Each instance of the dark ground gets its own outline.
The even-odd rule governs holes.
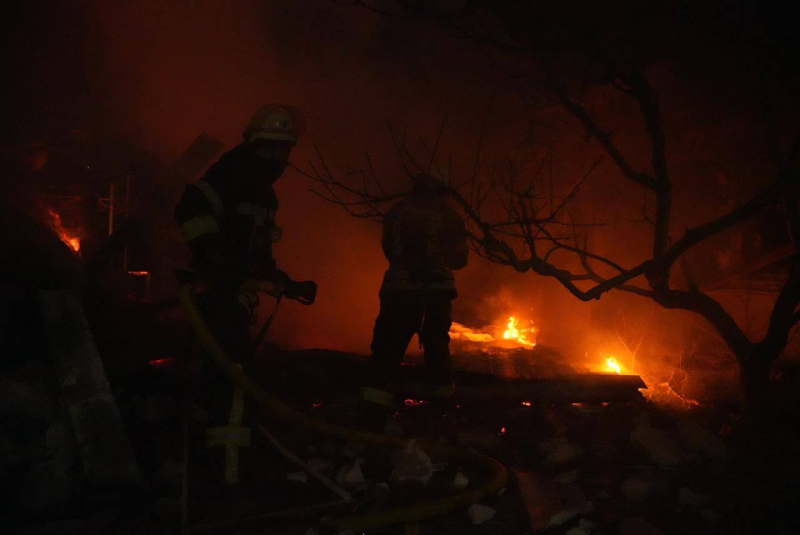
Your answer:
[[[374,533],[506,533],[598,534],[799,533],[797,521],[790,513],[797,501],[796,474],[789,471],[798,429],[789,425],[772,425],[771,447],[755,446],[757,453],[748,456],[740,422],[706,405],[679,413],[641,399],[627,402],[555,404],[523,399],[499,402],[455,401],[446,410],[434,409],[427,403],[406,402],[393,417],[393,432],[413,436],[439,434],[463,447],[489,455],[508,466],[510,478],[505,491],[480,502],[496,510],[493,518],[474,526],[464,510],[416,524],[387,528]],[[25,435],[35,443],[39,427],[46,431],[42,448],[24,463],[4,466],[6,477],[24,473],[22,467],[60,459],[70,477],[57,477],[49,487],[65,486],[62,503],[31,488],[31,477],[6,486],[6,512],[20,533],[175,533],[180,519],[181,454],[183,445],[181,387],[176,374],[176,360],[159,360],[107,367],[117,400],[147,482],[144,491],[94,494],[80,485],[79,461],[68,456],[70,437],[54,438],[60,422],[58,401],[41,383],[26,394],[50,406],[48,417],[39,416],[36,425],[4,415],[10,433],[2,440],[5,454],[19,455]],[[205,499],[190,502],[190,524],[217,526],[211,533],[304,533],[316,524],[320,513],[304,518],[274,518],[272,513],[335,501],[338,497],[311,478],[305,483],[287,480],[287,475],[301,470],[281,456],[263,437],[255,436],[253,447],[243,456],[244,489],[227,496],[216,486],[199,487]],[[266,350],[252,372],[261,384],[292,405],[325,420],[351,425],[356,419],[356,394],[365,359],[355,355],[325,350],[281,351]],[[461,470],[472,486],[480,484],[483,476],[464,467],[439,464],[427,489],[395,488],[385,497],[376,486],[386,475],[364,468],[365,481],[347,485],[354,497],[353,505],[326,510],[325,514],[390,508],[393,504],[453,493],[453,476]],[[357,457],[382,458],[390,464],[392,457],[320,437],[257,411],[257,418],[302,460],[322,459],[320,471],[332,479]],[[467,384],[483,376],[473,370],[485,365],[486,354],[460,354],[459,384]],[[4,375],[6,390],[31,378],[48,377],[46,360]],[[542,348],[522,354],[537,368],[552,370],[548,362],[558,356]],[[193,426],[202,426],[206,415],[196,406],[190,412]],[[418,368],[405,365],[403,373],[413,380]],[[189,471],[196,479],[202,468],[195,465]]]

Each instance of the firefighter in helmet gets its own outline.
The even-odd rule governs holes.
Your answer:
[[[415,176],[413,188],[405,198],[390,208],[383,223],[382,247],[389,264],[380,291],[380,312],[375,322],[367,380],[360,393],[365,426],[377,431],[382,430],[394,401],[388,387],[400,364],[410,341],[416,332],[424,349],[425,369],[432,399],[443,400],[453,395],[455,387],[453,382],[449,349],[452,301],[458,296],[452,271],[467,266],[468,252],[465,225],[458,213],[447,203],[448,189],[442,182],[426,173]]]
[[[271,246],[281,238],[282,230],[275,224],[278,201],[273,186],[286,169],[289,153],[306,127],[302,114],[292,106],[268,105],[256,110],[243,134],[243,142],[223,155],[206,173],[202,179],[187,186],[174,211],[174,216],[191,251],[192,272],[182,272],[183,282],[192,277],[206,279],[212,282],[210,289],[199,297],[200,308],[209,327],[221,345],[236,362],[246,370],[254,355],[249,327],[254,323],[257,297],[240,291],[241,282],[247,278],[257,278],[274,282],[282,295],[310,305],[315,300],[316,286],[313,282],[295,282],[276,267]],[[209,469],[204,480],[233,486],[240,482],[239,465],[239,449],[249,447],[251,431],[247,425],[251,410],[246,411],[242,392],[231,384],[204,354],[193,344],[197,358],[192,359],[193,364],[200,367],[200,373],[194,373],[195,400],[209,413],[209,424],[198,440],[204,442],[205,449],[199,448],[197,466]]]

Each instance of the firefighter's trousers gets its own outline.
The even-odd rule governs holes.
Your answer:
[[[194,427],[191,456],[195,477],[198,483],[214,486],[230,486],[240,482],[240,471],[244,476],[247,472],[239,469],[243,453],[250,444],[252,431],[249,424],[252,419],[252,407],[246,406],[242,393],[219,369],[208,354],[199,347],[199,343],[195,341],[192,345],[191,361],[198,367],[192,389],[192,402],[207,413],[207,421]],[[238,289],[215,289],[199,297],[199,303],[202,314],[215,338],[236,363],[247,370],[253,359],[250,337],[250,312],[238,300]]]
[[[425,375],[434,397],[445,398],[453,394],[452,368],[449,348],[453,292],[449,290],[408,290],[382,293],[380,311],[375,324],[371,348],[372,354],[365,384],[361,391],[361,400],[378,405],[391,406],[393,399],[387,388],[397,372],[413,335],[417,333],[424,349],[425,365]]]

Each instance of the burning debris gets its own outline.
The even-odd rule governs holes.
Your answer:
[[[47,208],[47,213],[49,217],[49,225],[63,243],[68,246],[71,250],[77,254],[80,254],[81,244],[81,238],[75,231],[69,230],[63,224],[61,215],[54,208]]]
[[[452,340],[458,340],[488,345],[492,347],[503,348],[525,347],[532,348],[536,346],[536,337],[538,330],[529,319],[526,327],[521,327],[520,322],[515,316],[510,316],[504,325],[491,326],[481,329],[473,329],[454,321],[449,334]]]

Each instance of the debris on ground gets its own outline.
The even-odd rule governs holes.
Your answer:
[[[433,473],[432,465],[430,457],[423,451],[420,448],[414,440],[410,440],[400,455],[398,461],[390,475],[390,481],[392,484],[403,483],[417,483],[424,487],[430,483]]]
[[[497,511],[490,507],[479,504],[473,504],[468,508],[467,514],[470,521],[473,525],[479,525],[493,518]]]

